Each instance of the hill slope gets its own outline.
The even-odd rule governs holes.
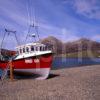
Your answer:
[[[100,43],[95,41],[84,38],[82,38],[78,40],[77,41],[64,43],[58,39],[54,37],[51,36],[46,38],[40,41],[45,44],[47,43],[53,46],[53,49],[54,53],[59,54],[66,54],[73,53],[77,53],[77,56],[79,52],[85,52],[85,56],[87,56],[86,52],[87,53],[89,53],[89,52],[93,54],[93,56],[95,52],[96,55],[100,55],[96,53],[100,53]]]

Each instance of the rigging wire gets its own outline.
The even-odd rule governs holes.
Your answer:
[[[17,37],[16,32],[14,33],[15,37],[16,41],[17,41],[17,45],[19,45],[20,44]]]
[[[36,21],[36,17],[35,8],[32,8],[32,0],[28,0],[28,2],[26,6],[27,10],[28,21],[29,23],[28,32],[26,36],[25,42],[26,42],[31,30],[31,28],[32,28],[36,29],[34,31],[36,32],[35,36],[36,34],[39,41],[40,39],[38,29],[38,25],[35,24],[37,24]],[[34,15],[34,17],[31,16]]]
[[[40,40],[38,28],[40,26],[35,26],[35,28],[37,35],[39,42]]]
[[[14,35],[18,46],[19,44],[19,43],[16,33],[16,31],[12,31],[7,29],[5,29],[5,31],[1,44],[1,49],[2,47],[7,33],[8,37],[12,32]]]
[[[31,26],[34,22],[33,21],[33,17],[32,19],[33,13],[32,14],[33,11],[32,6],[32,2],[33,1],[29,0],[30,4],[29,8],[30,6],[30,16],[31,24],[30,24]]]
[[[33,8],[34,10],[34,20],[33,18],[34,28],[35,28],[38,39],[40,41],[39,33],[38,28],[39,28],[38,23],[36,19],[36,14],[35,7]]]
[[[28,19],[28,25],[30,25],[30,16],[28,4],[27,2],[26,6]]]
[[[5,29],[5,32],[8,33],[8,37],[12,32],[14,34],[17,44],[18,46],[19,44],[19,43],[16,33],[16,31],[12,31],[12,30]]]
[[[9,37],[10,33],[13,33],[15,37],[18,46],[19,45],[19,41],[18,42],[17,35],[16,35],[16,31],[11,31],[11,30],[5,29],[4,35],[1,43],[1,48],[0,48],[0,58],[1,60],[5,60],[5,58],[3,57],[3,54],[2,54],[2,47],[6,36]],[[12,59],[13,57],[9,58]],[[8,34],[6,35],[6,34]],[[8,36],[7,35],[8,35]]]
[[[5,38],[6,34],[6,33],[5,31],[3,38],[1,42],[0,51],[1,54],[2,45],[3,47],[3,42]]]
[[[34,26],[37,36],[38,40],[40,41],[39,33],[38,28],[39,28],[38,21],[36,18],[36,11],[34,6],[33,9],[33,16],[34,14],[33,22]]]
[[[26,6],[28,19],[28,24],[29,28],[28,26],[28,32],[26,36],[25,43],[27,40],[28,36],[30,32],[31,19],[31,15],[29,11],[30,9],[29,10],[30,0],[27,0]],[[29,1],[29,2],[28,3],[28,1]]]

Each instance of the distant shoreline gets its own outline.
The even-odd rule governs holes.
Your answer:
[[[71,57],[59,56],[54,56],[54,58],[70,58],[83,59],[92,59],[89,57]],[[100,57],[92,57],[95,59],[96,58],[100,58]]]

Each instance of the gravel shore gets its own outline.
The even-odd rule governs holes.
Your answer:
[[[8,80],[5,80],[2,85],[1,80],[0,83],[0,100],[100,100],[100,65],[94,65],[90,66],[85,66],[81,67],[69,68],[57,70],[51,70],[51,72],[50,77],[46,80],[35,80],[31,78],[29,80],[28,78],[24,79],[17,79],[12,82]]]

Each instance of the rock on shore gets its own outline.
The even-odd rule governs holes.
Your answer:
[[[91,66],[85,66],[81,67],[69,68],[57,70],[52,70],[50,76],[47,80],[35,80],[31,78],[32,79],[17,79],[12,82],[8,80],[5,80],[2,85],[1,80],[0,83],[0,100],[100,100],[100,65],[93,65]]]

